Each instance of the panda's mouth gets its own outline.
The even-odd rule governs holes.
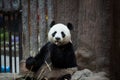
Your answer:
[[[61,42],[56,40],[55,43],[56,45],[60,45],[61,43]]]

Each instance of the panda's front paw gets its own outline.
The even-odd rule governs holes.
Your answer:
[[[57,79],[59,80],[71,80],[71,74],[67,74],[63,76],[59,78]]]
[[[26,61],[26,68],[30,70],[31,70],[32,66],[34,65],[36,61],[33,57],[29,57]]]

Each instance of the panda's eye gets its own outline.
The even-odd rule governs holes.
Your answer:
[[[56,32],[52,33],[53,38],[57,32],[55,31]]]
[[[65,37],[65,33],[63,31],[61,32],[63,39]]]

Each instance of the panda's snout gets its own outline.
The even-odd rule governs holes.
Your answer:
[[[58,37],[54,38],[58,41],[61,39]]]

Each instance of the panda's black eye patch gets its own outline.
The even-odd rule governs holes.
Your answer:
[[[57,32],[55,31],[56,32],[52,33],[53,38]]]
[[[65,33],[63,31],[61,32],[63,39],[65,37]]]

